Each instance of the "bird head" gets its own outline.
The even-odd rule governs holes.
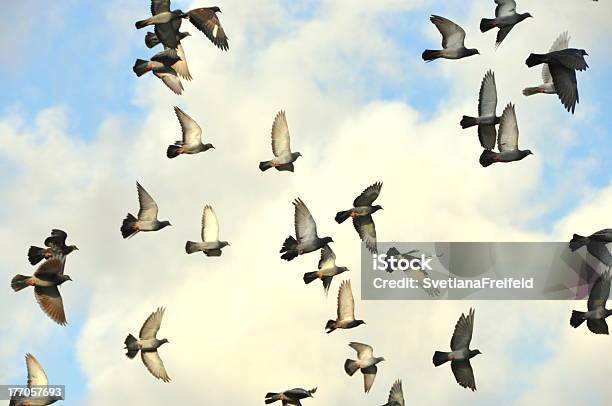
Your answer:
[[[180,32],[179,35],[178,34],[180,40],[185,39],[183,38],[188,37],[192,35],[188,32]]]
[[[330,237],[324,237],[322,240],[323,243],[326,244],[331,243],[329,242],[334,242],[332,238]]]
[[[524,151],[523,152],[524,156],[533,155],[535,154],[530,150],[529,149]]]
[[[532,18],[533,16],[528,12],[523,14],[523,18]]]
[[[346,267],[338,267],[338,274],[345,272],[347,272],[350,270]]]
[[[378,205],[374,205],[376,206],[373,206],[374,212],[378,211],[379,210],[384,210],[382,206]]]
[[[76,250],[80,250],[79,249],[76,245],[71,245],[67,247],[69,253]]]
[[[212,10],[210,11],[216,12],[222,13],[220,12],[222,12],[220,8],[218,6],[215,6],[210,8]]]
[[[210,143],[208,143],[204,145],[205,150],[211,149],[215,149],[215,147]]]
[[[363,324],[366,324],[365,321],[361,320],[355,320],[355,327]],[[382,362],[385,359],[381,359]]]
[[[309,397],[313,397],[313,394],[317,391],[317,387],[314,388],[308,391],[309,395]]]
[[[383,357],[379,357],[375,359],[377,360],[375,361],[380,362],[385,361],[385,358]]]
[[[160,229],[168,226],[171,226],[171,223],[168,221],[163,221],[161,222],[160,223]]]
[[[583,56],[588,56],[588,53],[583,49],[581,49],[580,52]]]
[[[302,157],[302,154],[300,152],[296,152],[293,154],[296,158],[297,160],[297,157]]]
[[[169,343],[169,340],[165,338],[161,340],[161,344]]]
[[[188,14],[183,12],[181,9],[177,9],[177,10],[172,11],[172,14],[178,17],[179,18],[187,18],[188,16]]]
[[[67,281],[72,281],[71,277],[68,275],[62,275],[62,277],[59,282],[59,286],[60,285]]]
[[[482,354],[480,351],[481,350],[475,349],[477,350],[471,350],[469,354],[469,358],[471,358],[477,355]]]
[[[479,51],[476,49],[468,49],[467,52],[467,56],[476,55],[480,55]]]
[[[221,248],[226,246],[230,246],[230,244],[226,241],[221,241],[220,242],[219,241]]]

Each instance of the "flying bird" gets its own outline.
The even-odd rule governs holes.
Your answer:
[[[51,258],[40,265],[35,272],[33,276],[18,275],[14,276],[11,282],[12,289],[16,292],[20,291],[29,286],[33,286],[36,300],[44,313],[57,323],[62,326],[67,324],[62,298],[60,293],[58,287],[67,281],[72,281],[71,277],[64,274],[64,263],[61,259],[55,258]]]
[[[543,82],[541,85],[534,87],[528,87],[523,90],[523,95],[528,96],[536,94],[556,94],[556,92],[550,70],[547,64],[543,64],[542,69],[542,78]],[[549,51],[550,52],[558,51],[563,50],[568,48],[570,38],[567,31],[565,31],[557,37],[557,38],[553,43]]]
[[[495,146],[497,135],[495,125],[500,123],[501,117],[496,116],[497,98],[497,93],[494,73],[490,70],[486,72],[482,81],[479,93],[478,113],[478,117],[463,116],[460,124],[463,129],[478,125],[478,136],[483,149],[492,150]]]
[[[277,393],[270,392],[265,395],[265,404],[270,404],[280,400],[283,406],[288,405],[301,406],[301,400],[306,398],[313,397],[313,395],[317,389],[316,387],[310,390],[306,390],[301,388],[296,388],[289,390],[283,392]]]
[[[222,50],[226,51],[229,49],[228,38],[216,13],[221,13],[220,7],[206,7],[194,9],[187,12],[185,16],[197,29],[204,33],[207,38],[217,47]]]
[[[260,162],[259,167],[260,171],[265,171],[270,168],[275,168],[279,171],[294,171],[294,163],[302,154],[298,152],[291,152],[290,143],[290,135],[285,112],[281,110],[276,116],[273,124],[271,133],[272,143],[272,150],[275,157],[274,159],[267,161]]]
[[[388,399],[388,401],[384,406],[405,406],[404,395],[403,397],[402,381],[398,379],[394,383],[391,388]]]
[[[376,236],[376,229],[371,215],[379,210],[384,209],[379,205],[371,205],[379,196],[382,186],[382,182],[378,182],[366,188],[354,201],[352,209],[338,212],[335,217],[336,222],[340,224],[350,217],[352,218],[354,227],[362,241],[363,241],[370,252],[377,253]]]
[[[459,59],[471,56],[479,53],[477,49],[469,49],[465,47],[464,42],[466,34],[464,30],[458,25],[450,20],[436,15],[432,15],[429,20],[436,26],[443,38],[442,43],[443,50],[431,50],[427,49],[423,52],[422,57],[427,62],[440,58],[449,59]]]
[[[155,25],[156,31],[167,32],[173,32],[174,30],[172,24],[176,21],[186,17],[186,16],[181,9],[170,11],[170,0],[151,0],[151,12],[152,16],[146,19],[135,22],[135,26],[138,30],[148,26]],[[170,34],[168,37],[173,38]],[[171,48],[175,48],[169,45]]]
[[[568,48],[557,51],[550,52],[546,54],[530,54],[526,61],[526,66],[531,67],[536,66],[543,63],[547,64],[550,72],[555,90],[560,100],[567,110],[573,114],[577,103],[579,103],[579,95],[577,85],[576,70],[583,71],[589,67],[584,58],[589,54],[583,49]]]
[[[320,238],[318,237],[316,224],[310,212],[301,199],[297,198],[293,203],[295,209],[294,216],[294,222],[296,238],[292,236],[287,237],[280,251],[283,255],[280,258],[290,261],[300,255],[319,250],[329,243],[334,241],[331,237],[326,237]]]
[[[28,253],[28,257],[30,264],[35,265],[44,259],[56,258],[60,258],[62,259],[72,252],[79,249],[76,245],[66,245],[67,234],[63,230],[57,229],[53,229],[50,236],[45,239],[44,244],[47,248],[43,248],[35,246],[30,246]]]
[[[514,105],[510,102],[502,113],[497,141],[499,153],[486,149],[482,153],[480,157],[480,163],[483,167],[487,167],[497,162],[512,162],[519,161],[529,155],[534,154],[529,150],[520,150],[518,147],[518,140],[519,134],[518,127]]]
[[[171,225],[169,221],[160,221],[157,219],[158,211],[158,207],[156,203],[146,190],[137,182],[137,189],[140,209],[139,207],[138,218],[134,217],[131,213],[128,213],[126,218],[124,219],[120,230],[124,239],[129,238],[140,232],[147,232],[159,230]]]
[[[169,342],[167,339],[158,339],[156,336],[160,328],[165,310],[163,307],[160,307],[147,318],[142,327],[139,334],[139,339],[136,339],[133,335],[129,334],[125,340],[124,344],[127,351],[126,356],[132,360],[140,350],[142,360],[144,364],[153,376],[165,382],[169,382],[170,380],[158,352],[158,348],[162,345]]]
[[[167,148],[167,157],[171,159],[183,154],[195,154],[206,151],[214,147],[211,143],[203,144],[201,140],[202,130],[196,121],[175,105],[174,110],[180,124],[182,132],[182,140],[178,140]]]
[[[162,51],[153,56],[150,60],[137,59],[133,67],[134,73],[139,77],[150,71],[152,71],[155,76],[162,80],[164,84],[176,94],[179,95],[183,93],[184,88],[176,71],[171,67],[181,60],[176,51],[177,50],[168,49]]]
[[[171,34],[175,39],[176,43],[176,47],[170,47],[163,43],[164,49],[175,49],[179,60],[170,66],[177,72],[177,74],[188,81],[193,80],[189,70],[184,49],[180,41],[186,37],[192,35],[188,32],[182,32],[178,31],[180,26],[181,19],[173,21],[174,30]],[[145,43],[148,48],[152,48],[162,42],[156,33],[148,32],[145,37]],[[176,28],[175,26],[178,20],[178,25]],[[156,32],[158,32],[157,27],[156,28]]]
[[[365,394],[369,392],[374,382],[377,371],[377,364],[385,360],[383,357],[373,357],[373,348],[369,345],[356,342],[352,342],[348,345],[357,352],[358,360],[346,359],[344,366],[345,371],[349,376],[353,376],[356,371],[360,369],[364,377],[364,386]]]
[[[356,320],[355,318],[354,311],[355,305],[351,287],[350,281],[346,280],[342,282],[342,283],[339,289],[337,301],[337,320],[328,320],[328,321],[325,327],[327,335],[337,329],[350,329],[366,323],[362,320]]]
[[[496,47],[498,47],[510,32],[514,26],[527,18],[532,17],[531,13],[516,13],[516,4],[515,0],[494,0],[497,5],[495,13],[496,17],[492,19],[483,18],[480,23],[480,29],[482,33],[486,32],[494,28],[499,28],[496,41]]]
[[[608,270],[596,280],[591,289],[587,304],[588,312],[573,311],[570,320],[570,325],[575,328],[579,327],[586,319],[588,329],[595,334],[602,334],[609,335],[609,330],[605,319],[612,314],[612,309],[606,309],[605,306],[610,293],[611,280],[610,267]]]
[[[450,345],[452,352],[445,352],[435,351],[433,358],[433,364],[437,367],[449,361],[451,362],[451,368],[457,382],[460,386],[476,391],[476,386],[473,371],[469,360],[482,352],[478,350],[470,350],[469,348],[473,333],[474,315],[474,309],[470,309],[467,318],[462,312],[461,316],[456,324]]]
[[[409,262],[416,259],[420,259],[420,255],[424,255],[427,257],[434,257],[419,250],[411,250],[403,254],[395,247],[390,247],[386,254],[389,265],[386,272],[392,273],[394,269],[391,266],[389,261],[393,258],[397,261],[403,259]],[[440,296],[440,290],[436,287],[425,287],[423,281],[427,278],[431,278],[426,269],[411,269],[413,268],[404,271],[405,275],[408,277],[418,281],[419,286],[430,296]]]
[[[48,379],[44,370],[37,359],[32,354],[27,353],[25,357],[26,361],[27,375],[27,388],[31,389],[35,388],[48,387]],[[53,404],[59,400],[58,397],[62,397],[63,394],[59,396],[53,396],[45,395],[44,392],[34,398],[30,397],[14,395],[10,400],[9,406],[44,406]]]
[[[328,244],[321,249],[321,254],[318,266],[319,271],[309,272],[305,273],[303,277],[305,284],[308,284],[318,279],[322,280],[325,293],[327,296],[333,277],[349,270],[347,267],[340,267],[336,265],[336,255]]]
[[[216,214],[210,205],[206,205],[203,210],[202,221],[202,228],[201,232],[202,242],[187,241],[185,248],[186,252],[189,254],[196,252],[202,252],[207,256],[221,256],[222,252],[222,248],[230,244],[226,241],[219,241],[219,226]]]
[[[612,254],[606,245],[612,243],[612,229],[603,229],[587,237],[576,234],[574,234],[572,239],[569,244],[569,247],[573,252],[586,245],[587,251],[601,262],[609,267],[612,266]]]

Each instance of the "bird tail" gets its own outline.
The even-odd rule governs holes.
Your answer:
[[[32,277],[23,275],[17,274],[19,275],[14,276],[12,280],[11,281],[11,286],[14,291],[17,292],[31,285],[28,284],[31,278]]]
[[[483,150],[483,151],[479,159],[480,164],[484,167],[488,167],[494,163],[496,154],[492,151],[488,150]]]
[[[495,26],[495,19],[491,19],[483,18],[480,23],[480,29],[482,33],[486,32],[494,28]]]
[[[540,93],[541,92],[541,88],[539,87],[527,87],[522,92],[524,96],[529,96]]]
[[[441,57],[441,51],[437,50],[431,50],[427,49],[423,52],[422,57],[422,59],[427,62],[432,61]]]
[[[187,254],[191,254],[196,252],[201,251],[198,247],[198,243],[191,241],[187,241],[185,246],[185,250]]]
[[[462,120],[460,122],[461,127],[464,129],[474,126],[478,125],[478,119],[474,117],[467,116],[463,115]]]
[[[28,258],[31,265],[35,265],[41,261],[45,258],[45,249],[39,247],[33,246],[32,245],[29,249],[28,254]]]
[[[345,372],[350,376],[354,375],[355,372],[360,369],[357,362],[348,358],[345,362],[344,367]]]
[[[137,59],[134,64],[133,69],[134,73],[139,77],[143,75],[149,71],[150,70],[149,65],[149,61],[140,59]]]
[[[141,20],[136,22],[135,25],[136,28],[139,29],[146,27],[148,24],[149,26],[149,20],[147,19],[143,20]]]
[[[583,316],[584,316],[585,312],[576,311],[572,311],[572,314],[570,320],[570,325],[575,328],[579,327],[585,320]]]
[[[577,234],[574,234],[569,244],[569,249],[570,247],[571,251],[575,251],[588,243],[588,238]]]
[[[176,145],[170,145],[167,150],[167,157],[171,159],[176,157],[181,154],[181,147]]]
[[[133,359],[138,353],[139,349],[137,343],[138,341],[133,335],[129,334],[126,338],[124,342],[125,345],[127,350],[126,356],[131,359]]]
[[[449,360],[448,357],[449,352],[448,354],[447,352],[435,351],[433,358],[433,363],[436,367],[441,365],[445,363]]]
[[[267,170],[268,169],[272,168],[272,161],[263,161],[259,163],[259,168],[262,172]]]
[[[526,61],[526,66],[531,67],[544,63],[546,59],[546,55],[541,54],[537,54],[531,53],[533,54],[530,54]]]
[[[159,44],[160,43],[159,39],[156,34],[148,31],[145,37],[145,44],[148,48],[152,48]]]
[[[304,274],[303,279],[306,285],[307,284],[308,284],[314,281],[314,280],[318,279],[318,272],[314,271],[315,272],[308,272]]]
[[[336,214],[335,219],[337,223],[341,224],[351,216],[352,210],[348,210],[344,211],[341,211]]]
[[[280,400],[276,397],[280,394],[276,393],[268,392],[265,396],[265,404],[270,404]]]
[[[336,329],[336,321],[332,320],[328,320],[328,321],[326,324],[325,329],[329,331],[325,332],[328,334],[332,332]]]
[[[137,225],[137,220],[132,214],[128,213],[125,219],[124,219],[120,230],[124,239],[131,237],[137,233],[138,231],[135,227],[136,223]]]

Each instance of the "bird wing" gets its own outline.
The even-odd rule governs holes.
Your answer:
[[[27,380],[27,384],[30,389],[33,386],[48,386],[48,379],[45,372],[40,364],[36,358],[32,354],[28,353],[26,356],[26,364],[28,377]]]
[[[476,391],[476,386],[473,371],[469,360],[465,360],[461,361],[451,361],[451,368],[457,382],[462,387],[471,389],[472,391]]]
[[[562,103],[568,111],[573,113],[575,110],[576,103],[579,102],[579,96],[577,86],[576,71],[556,63],[553,63],[548,65],[553,81],[554,86],[557,94]]]
[[[579,71],[583,71],[587,69],[588,65],[580,51],[576,49],[567,49],[565,50],[557,51],[549,54],[551,58],[560,64],[570,69],[578,70]]]
[[[501,152],[518,150],[518,142],[519,132],[514,105],[510,102],[504,110],[501,117],[498,135],[498,147]]]
[[[65,242],[67,238],[67,233],[62,230],[57,229],[53,229],[50,236],[46,238],[44,242],[45,246],[55,249],[59,251],[63,251],[66,246]]]
[[[182,133],[182,137],[184,145],[199,145],[201,141],[202,130],[195,120],[194,120],[182,110],[178,107],[175,106],[174,109],[177,117],[181,126]]]
[[[363,241],[370,252],[375,253],[377,252],[376,232],[375,225],[371,216],[372,215],[362,216],[353,218],[353,224],[355,229],[359,235],[360,239]]]
[[[170,0],[151,0],[151,14],[154,15],[164,12],[170,12]]]
[[[213,209],[209,204],[204,207],[202,218],[202,238],[203,242],[215,242],[219,240],[219,226],[218,222],[217,217]]]
[[[178,95],[181,95],[184,89],[182,83],[177,75],[177,72],[172,68],[168,66],[155,70],[156,76],[158,76],[168,88]]]
[[[171,66],[177,73],[181,77],[189,81],[193,79],[190,73],[186,58],[185,52],[180,42],[177,46],[177,54],[181,59]]]
[[[321,250],[321,254],[320,259],[318,265],[318,269],[320,270],[325,268],[326,269],[333,267],[335,264],[336,256],[335,254],[329,245],[325,245]]]
[[[374,382],[376,376],[377,370],[376,364],[371,366],[363,369],[362,368],[362,372],[364,376],[364,389],[367,394],[370,390]]]
[[[607,323],[605,319],[591,319],[587,320],[587,326],[590,331],[595,334],[602,334],[609,335],[609,331]]]
[[[487,150],[491,150],[495,148],[496,143],[497,139],[497,133],[495,125],[478,125],[478,135],[480,143],[483,148]]]
[[[352,342],[348,345],[356,351],[359,359],[369,359],[373,357],[373,348],[369,345],[357,342]]]
[[[61,325],[67,325],[62,298],[57,286],[45,286],[47,287],[35,286],[35,297],[40,307],[52,320]]]
[[[608,270],[596,280],[591,289],[588,300],[587,304],[588,310],[592,310],[604,308],[610,293],[611,281],[611,275],[609,270]]]
[[[495,13],[496,18],[512,16],[512,15],[516,14],[516,4],[515,0],[494,0],[497,5]]]
[[[382,182],[376,182],[376,183],[368,187],[355,199],[353,203],[354,207],[369,206],[377,199],[380,193],[382,186]]]
[[[282,109],[276,116],[273,124],[271,133],[272,141],[272,149],[273,153],[276,157],[284,155],[291,154],[290,145],[290,135],[285,113]]]
[[[499,30],[496,37],[496,42],[495,46],[499,48],[500,45],[509,33],[514,27],[514,25],[509,25],[499,29]]]
[[[316,224],[311,214],[306,206],[301,199],[297,198],[293,204],[295,208],[294,221],[296,237],[299,243],[306,241],[312,241],[318,238]]]
[[[194,26],[204,33],[209,40],[216,46],[221,49],[227,51],[229,48],[228,39],[220,22],[215,12],[208,8],[198,8],[188,12],[189,19]]]
[[[389,395],[388,399],[388,403],[393,405],[397,404],[399,406],[404,406],[405,402],[403,394],[402,381],[397,379],[392,386]]]
[[[337,301],[337,317],[338,321],[350,321],[355,320],[354,311],[354,300],[351,287],[350,281],[346,280],[342,282],[342,283],[339,289]]]
[[[589,236],[589,239],[594,240],[601,241],[607,243],[608,243],[612,242],[612,229],[603,229],[601,230],[596,232]]]
[[[47,280],[51,279],[57,275],[62,275],[64,270],[64,260],[57,258],[51,258],[40,265],[37,269],[34,274],[38,279]]]
[[[140,208],[138,215],[138,220],[147,221],[153,221],[157,219],[158,207],[156,203],[146,190],[137,182],[137,187],[139,203]]]
[[[165,382],[169,382],[170,380],[165,369],[163,362],[159,355],[157,351],[151,352],[141,352],[142,361],[152,375],[161,380]]]
[[[470,343],[472,338],[474,315],[474,309],[470,308],[467,318],[463,313],[457,322],[455,327],[450,346],[453,351],[463,349],[469,348]]]
[[[464,30],[458,25],[450,20],[440,16],[432,15],[430,18],[431,22],[435,25],[441,34],[443,38],[442,42],[442,46],[444,49],[451,48],[460,48],[464,47],[464,41],[466,34]]]
[[[496,115],[497,98],[497,94],[495,78],[494,73],[490,70],[486,72],[486,73],[481,83],[479,94],[479,100],[478,111],[480,117],[487,117]]]
[[[163,317],[165,310],[163,307],[159,307],[156,311],[151,314],[144,323],[139,333],[139,338],[142,340],[152,339],[156,338],[156,334],[160,328]]]
[[[568,33],[569,32],[565,31],[557,37],[557,38],[553,43],[549,51],[550,52],[558,51],[560,50],[567,49],[569,45],[569,38]],[[543,63],[542,74],[543,83],[552,83],[552,79],[548,65],[549,64]]]

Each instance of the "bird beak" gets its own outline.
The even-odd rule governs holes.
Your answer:
[[[75,246],[75,250],[79,250],[79,248]]]

